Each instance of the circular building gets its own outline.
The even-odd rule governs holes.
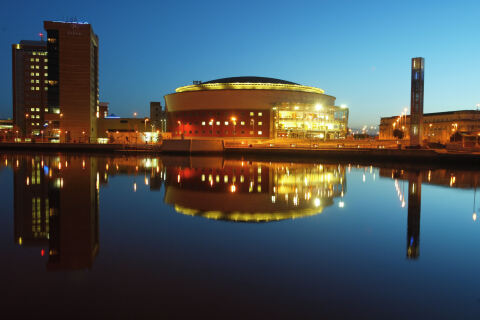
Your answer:
[[[177,88],[176,92],[165,96],[166,108],[168,115],[168,129],[174,137],[183,136],[187,138],[201,137],[206,138],[246,138],[269,139],[280,137],[293,138],[310,138],[329,139],[344,138],[347,132],[348,109],[335,106],[335,97],[325,94],[324,90],[278,79],[261,77],[233,77],[214,80]]]

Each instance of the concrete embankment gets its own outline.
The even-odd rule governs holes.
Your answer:
[[[258,159],[281,158],[286,160],[296,158],[332,159],[339,160],[360,161],[364,162],[375,161],[403,162],[432,163],[466,164],[473,165],[480,165],[480,154],[473,153],[447,152],[443,150],[415,149],[361,149],[357,148],[353,149],[314,149],[288,148],[227,148],[224,153],[228,156],[240,156],[257,158]]]
[[[433,165],[439,164],[480,166],[480,153],[473,153],[454,151],[426,149],[388,149],[354,148],[289,148],[259,146],[247,147],[225,147],[222,140],[186,140],[165,140],[163,145],[133,145],[111,144],[73,144],[63,143],[59,144],[41,143],[0,143],[0,150],[31,152],[74,152],[120,154],[128,154],[177,155],[186,156],[191,155],[222,156],[234,158],[244,158],[264,160],[304,160],[308,161],[312,159],[319,160],[369,162],[413,163]]]

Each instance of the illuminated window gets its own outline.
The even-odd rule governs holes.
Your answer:
[[[240,182],[243,183],[244,181],[244,177],[242,174],[240,177]]]
[[[31,79],[30,83],[34,83],[34,79]]]
[[[48,84],[48,80],[44,80],[44,83],[47,84]]]
[[[262,181],[261,176],[258,176],[257,180],[259,184],[260,182],[261,184],[261,179]]]
[[[250,131],[250,135],[253,135],[254,133],[254,131]]]
[[[243,121],[241,121],[241,125],[245,125],[245,122]]]
[[[39,76],[39,75],[38,71],[35,75],[35,76]]]
[[[40,88],[38,87],[36,87],[36,89],[38,92]]]
[[[262,124],[262,122],[258,122],[258,125],[261,126]]]
[[[35,61],[38,62],[39,62],[39,58],[36,58]]]
[[[254,112],[250,112],[250,116],[254,116]]]
[[[257,192],[261,192],[261,185],[258,185],[257,188]]]
[[[262,131],[258,131],[258,135],[262,135]]]
[[[34,60],[34,58],[30,58],[30,62],[33,62]]]
[[[217,120],[216,125],[220,125],[220,121],[218,121]]]
[[[44,90],[47,91],[48,89],[48,87],[44,87]]]
[[[39,84],[39,80],[38,79],[35,81],[38,85]]]
[[[215,179],[217,183],[220,181],[220,176],[218,175],[217,174]]]
[[[43,111],[48,112],[48,108],[44,108],[46,109]]]
[[[206,122],[204,120],[202,123],[202,126],[205,126],[206,124]]]
[[[48,69],[48,66],[44,66],[44,69]]]
[[[228,121],[225,121],[225,125],[228,125],[229,124]]]
[[[229,177],[228,179],[228,175],[224,175],[224,183],[228,183]]]
[[[31,90],[35,90],[35,87],[31,87]]]
[[[32,72],[31,71],[30,76],[35,76],[35,74],[36,73]]]
[[[36,67],[34,65],[30,65],[30,68],[33,69]]]
[[[205,174],[202,174],[201,179],[201,181],[205,181]]]
[[[44,73],[44,76],[47,77],[48,77],[48,73]],[[37,75],[38,75],[38,74],[37,73]]]
[[[36,111],[39,112],[40,110],[40,108],[36,108]]]
[[[46,62],[48,62],[48,59],[46,58],[43,60]]]
[[[32,55],[36,55],[36,52],[32,52]]]
[[[262,116],[262,112],[258,112],[258,116]]]
[[[37,65],[34,67],[37,69],[39,69],[39,66]]]
[[[31,108],[31,111],[35,111],[35,108]]]

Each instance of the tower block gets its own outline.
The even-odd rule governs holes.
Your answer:
[[[412,66],[411,89],[411,96],[410,139],[410,146],[416,147],[420,147],[422,145],[423,135],[423,115],[424,93],[424,58],[419,57],[415,58],[412,58]]]

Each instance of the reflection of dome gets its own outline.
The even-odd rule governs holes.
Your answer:
[[[272,204],[270,193],[243,194],[221,193],[183,189],[171,186],[167,186],[165,193],[165,203],[173,205],[176,211],[181,214],[204,217],[209,219],[235,221],[240,222],[265,222],[299,218],[321,214],[324,208],[333,204],[333,198],[322,198],[317,206],[307,202],[302,203],[303,205],[295,206],[281,201],[280,199]]]
[[[309,208],[287,211],[289,212],[280,212],[258,213],[233,212],[229,213],[225,213],[218,211],[212,211],[204,212],[175,205],[175,210],[179,213],[194,216],[200,216],[208,219],[221,220],[240,222],[268,222],[299,218],[321,214],[323,208]]]

